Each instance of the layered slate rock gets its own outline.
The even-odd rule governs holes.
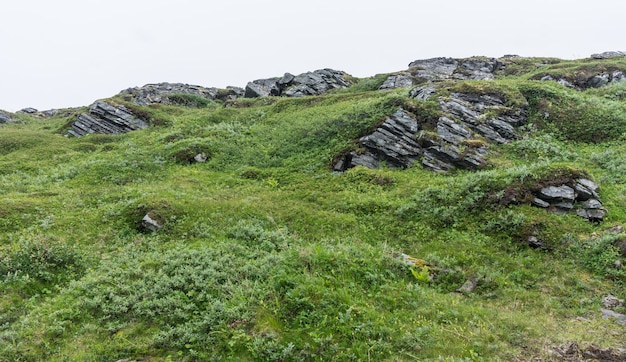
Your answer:
[[[496,59],[492,58],[475,57],[464,59],[458,59],[441,57],[414,61],[409,64],[409,69],[406,71],[390,75],[380,88],[381,90],[397,88],[409,88],[422,83],[451,79],[456,80],[477,80],[494,79],[494,73],[502,67],[502,63]]]
[[[224,101],[238,98],[243,96],[244,92],[243,88],[233,87],[228,87],[225,89],[220,89],[212,87],[208,88],[196,85],[192,85],[180,83],[159,83],[155,84],[148,84],[141,87],[135,87],[124,90],[119,94],[124,98],[138,105],[163,104],[171,104],[170,96],[183,94],[196,96],[211,100],[219,99]]]
[[[383,162],[390,167],[409,167],[419,162],[427,169],[443,172],[458,168],[470,170],[476,170],[485,166],[489,143],[499,143],[504,144],[520,138],[515,128],[526,124],[528,104],[513,108],[508,106],[504,95],[488,93],[452,93],[447,96],[437,98],[442,116],[435,120],[431,120],[425,128],[410,114],[400,111],[389,118],[373,133],[359,139],[360,152],[353,151],[338,162],[333,169],[340,171],[360,165],[371,168],[379,168]],[[415,99],[422,100],[433,99],[437,93],[437,86],[433,83],[413,89],[411,94]],[[412,120],[411,127],[396,127],[397,120],[407,118]],[[447,58],[440,58],[445,70]]]
[[[13,119],[12,118],[10,115],[0,111],[0,124],[8,123],[12,122]]]
[[[406,168],[411,166],[420,159],[423,152],[415,136],[420,127],[415,117],[403,110],[400,110],[385,120],[373,133],[360,138],[359,143],[363,151],[353,151],[340,159],[334,168],[337,171],[344,171],[350,168],[358,166],[364,166],[370,168],[379,168],[384,161],[389,167],[398,168]]]
[[[295,76],[289,73],[285,73],[284,77],[279,77],[255,80],[246,85],[244,97],[249,98],[272,96],[297,97],[323,94],[333,89],[340,88],[345,88],[351,85],[349,79],[349,75],[343,72],[330,69],[321,69]]]
[[[599,200],[599,196],[597,192],[599,188],[597,184],[588,179],[580,178],[565,184],[552,185],[546,186],[534,192],[533,206],[546,209],[557,214],[564,214],[572,212],[590,221],[595,222],[601,221],[605,218],[607,211]]]
[[[102,101],[97,101],[89,107],[89,113],[84,113],[78,116],[68,132],[69,135],[79,137],[94,133],[107,134],[118,134],[143,129],[148,127],[148,123],[134,115],[130,110],[123,106],[114,106]]]

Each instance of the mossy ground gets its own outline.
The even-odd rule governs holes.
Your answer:
[[[408,100],[408,90],[381,92],[369,89],[380,77],[335,94],[295,99],[261,99],[206,103],[200,107],[166,106],[136,107],[160,122],[145,130],[117,136],[94,135],[78,139],[61,136],[70,116],[41,120],[22,116],[22,123],[0,127],[0,361],[63,360],[110,361],[126,358],[150,361],[187,360],[504,360],[545,354],[545,347],[569,341],[606,347],[623,347],[624,327],[599,315],[602,296],[610,294],[625,299],[626,272],[613,264],[620,259],[607,228],[626,223],[626,170],[622,140],[626,125],[625,105],[621,85],[579,93],[551,83],[530,80],[533,64],[517,64],[504,81],[460,83],[453,90],[484,89],[509,95],[512,107],[524,96],[530,104],[529,136],[521,141],[491,148],[490,168],[478,172],[458,171],[442,176],[416,167],[404,170],[354,168],[341,175],[329,171],[335,156],[356,146],[353,142],[403,106],[425,120],[433,118],[433,105]],[[591,224],[575,216],[559,216],[525,205],[497,203],[511,185],[525,188],[563,174],[585,174],[597,181],[610,216],[602,224]],[[165,227],[155,234],[137,227],[146,212],[158,214]],[[397,260],[399,252],[425,260],[432,270],[410,268]],[[532,249],[520,241],[531,232],[551,247],[549,251]],[[481,281],[475,291],[465,296],[454,292],[470,278]],[[206,163],[188,163],[195,152],[208,155]]]

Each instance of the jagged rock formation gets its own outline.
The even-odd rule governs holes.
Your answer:
[[[114,106],[102,101],[96,101],[89,109],[89,113],[85,113],[78,116],[76,121],[72,124],[71,128],[68,132],[68,134],[76,137],[80,137],[85,135],[94,133],[109,134],[117,134],[147,128],[148,124],[143,120],[134,115],[130,110],[123,106]]]
[[[283,77],[255,80],[247,84],[244,96],[247,98],[252,98],[270,96],[299,97],[299,96],[316,95],[322,94],[332,89],[348,87],[351,83],[348,79],[348,74],[343,72],[330,69],[323,69],[305,73],[295,76],[287,72]]]
[[[414,116],[411,115],[403,110],[400,110],[393,115],[385,120],[374,133],[360,138],[359,143],[364,149],[360,152],[354,151],[341,158],[334,168],[337,171],[344,171],[350,168],[361,165],[370,168],[376,168],[380,167],[382,162],[386,162],[388,166],[398,168],[404,168],[412,166],[416,162],[417,162],[422,154],[421,148],[414,135],[418,132],[420,126]]]
[[[146,105],[158,103],[163,104],[171,104],[170,96],[175,95],[183,94],[192,95],[212,100],[218,99],[224,101],[238,98],[244,95],[244,89],[236,87],[227,87],[226,89],[210,88],[206,88],[201,86],[178,83],[159,83],[155,84],[148,84],[141,87],[130,88],[122,91],[119,95],[128,100],[139,105]]]
[[[578,215],[590,221],[597,222],[602,221],[606,215],[606,210],[600,201],[597,192],[599,188],[597,184],[587,179],[581,178],[572,181],[568,184],[560,184],[547,186],[535,191],[532,205],[537,207],[546,209],[557,214],[565,214],[570,212],[574,212]]]
[[[8,123],[12,122],[12,117],[9,115],[3,112],[0,112],[0,124]]]
[[[409,65],[409,70],[390,75],[380,88],[382,90],[404,87],[409,88],[422,83],[448,79],[461,80],[477,79],[475,80],[494,79],[494,73],[502,67],[502,63],[496,59],[490,58],[476,57],[464,59],[441,58],[436,58],[412,61]]]
[[[488,147],[488,143],[506,143],[520,138],[515,128],[525,124],[527,115],[527,105],[515,109],[507,106],[505,96],[498,94],[484,94],[452,93],[448,96],[438,98],[441,114],[433,126],[429,124],[427,129],[417,122],[416,118],[406,112],[401,110],[384,121],[375,132],[359,139],[359,145],[362,151],[353,151],[341,158],[334,168],[338,172],[360,165],[371,168],[379,168],[384,161],[390,167],[410,167],[418,161],[426,168],[436,171],[447,171],[456,168],[475,170],[485,166]],[[414,89],[411,94],[415,99],[424,100],[433,98],[438,89],[432,84]]]

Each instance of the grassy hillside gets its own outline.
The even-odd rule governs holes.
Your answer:
[[[122,359],[149,361],[231,360],[244,361],[357,360],[361,361],[462,360],[526,360],[534,356],[548,359],[549,349],[568,342],[614,349],[624,346],[625,327],[601,315],[602,297],[612,295],[626,300],[626,259],[621,248],[626,237],[614,228],[626,224],[626,145],[626,82],[582,91],[536,79],[547,69],[555,77],[582,68],[607,67],[606,61],[516,60],[494,81],[459,81],[455,89],[489,88],[527,100],[530,107],[524,138],[506,145],[490,145],[489,166],[479,171],[430,172],[418,166],[404,170],[355,168],[343,173],[330,172],[336,157],[356,147],[356,141],[401,107],[424,119],[436,114],[436,102],[411,100],[408,89],[377,91],[382,78],[363,79],[348,89],[310,97],[245,99],[139,107],[119,98],[110,99],[145,115],[153,122],[150,128],[122,135],[63,136],[78,109],[45,120],[18,114],[19,122],[0,126],[0,361],[116,361]],[[530,188],[566,175],[584,175],[600,184],[600,198],[609,211],[605,222],[594,224],[574,215],[558,215],[521,203],[499,201],[508,190]],[[164,224],[158,233],[140,227],[146,213]],[[525,241],[530,234],[540,237],[545,247],[532,249]],[[626,61],[610,60],[610,69],[626,69]],[[190,162],[199,152],[209,157],[205,163]],[[466,293],[462,288],[469,280],[476,287]],[[411,266],[403,262],[403,254],[414,258]]]

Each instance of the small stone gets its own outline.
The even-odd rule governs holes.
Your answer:
[[[546,187],[540,190],[539,195],[540,198],[546,200],[557,200],[566,201],[564,200],[575,201],[575,191],[570,187],[566,185],[560,186],[552,186]]]
[[[587,179],[581,178],[582,179],[577,179],[576,182],[582,185],[590,190],[594,192],[598,190],[600,188],[599,187],[596,183],[592,181]]]
[[[206,154],[202,153],[200,153],[195,156],[194,155],[194,160],[199,163],[203,163],[207,161],[208,158]]]
[[[527,242],[530,247],[534,248],[545,249],[545,245],[544,244],[541,240],[534,236],[530,236],[527,238]]]
[[[539,198],[535,197],[532,202],[532,205],[543,208],[547,208],[551,205],[549,203]]]
[[[622,300],[612,295],[608,295],[602,298],[603,306],[607,309],[615,310],[613,309],[618,308],[619,308],[623,306],[624,304],[624,300]]]
[[[587,212],[587,217],[589,221],[598,222],[602,221],[606,215],[606,211],[605,210],[597,209],[589,209],[591,210],[586,210]]]
[[[152,232],[156,232],[162,229],[163,225],[157,221],[153,219],[150,215],[150,213],[149,213],[144,216],[144,217],[141,222],[142,227],[147,230]]]
[[[567,211],[569,211],[573,209],[573,204],[570,202],[562,202],[552,205],[556,208],[561,209]]]
[[[583,185],[579,183],[576,183],[574,187],[577,197],[576,195],[576,200],[581,201],[585,201],[593,197],[595,193]]]
[[[599,200],[594,199],[590,199],[582,203],[582,206],[587,209],[603,209],[603,205],[602,204]]]
[[[38,112],[38,110],[34,108],[31,107],[27,107],[27,108],[22,109],[17,112],[18,113],[30,114],[34,114]]]

